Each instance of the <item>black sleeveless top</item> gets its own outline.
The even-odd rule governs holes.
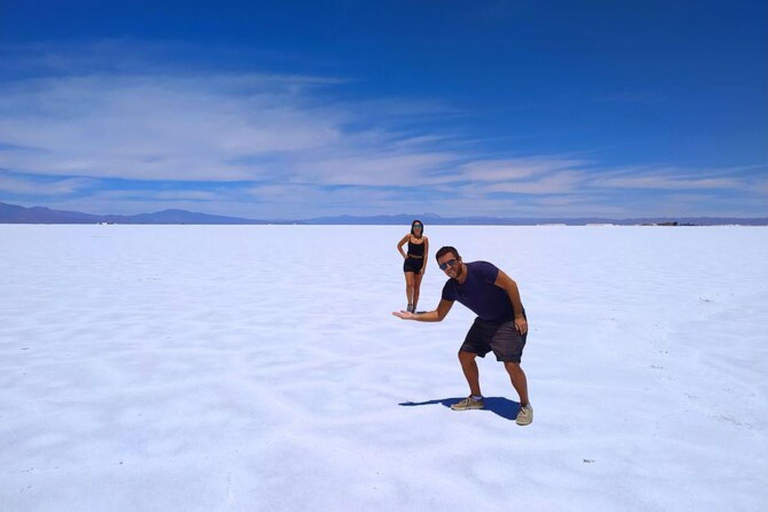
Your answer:
[[[424,253],[424,243],[416,244],[412,243],[409,238],[408,247],[408,255],[419,256],[423,257]]]

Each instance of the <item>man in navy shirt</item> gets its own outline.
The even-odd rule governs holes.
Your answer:
[[[483,409],[484,403],[479,382],[479,372],[475,359],[493,351],[498,361],[502,361],[519,396],[521,407],[516,419],[517,425],[529,425],[533,420],[533,411],[528,397],[526,376],[520,365],[522,353],[527,339],[528,325],[517,284],[502,271],[490,263],[482,261],[464,263],[455,247],[446,246],[435,253],[439,267],[450,278],[444,286],[441,300],[436,310],[424,313],[400,312],[392,313],[402,319],[432,322],[441,322],[450,310],[454,302],[458,301],[478,315],[468,333],[459,351],[459,360],[471,392],[469,397],[451,406],[453,410]]]

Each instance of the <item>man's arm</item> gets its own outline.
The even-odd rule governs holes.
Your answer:
[[[520,334],[525,334],[528,330],[527,322],[523,315],[523,311],[522,304],[518,287],[515,281],[512,279],[501,270],[500,269],[494,285],[505,290],[509,298],[513,308],[514,314],[514,322],[517,329]]]
[[[391,314],[405,320],[413,320],[425,322],[439,322],[443,320],[452,307],[454,301],[449,301],[442,298],[436,310],[423,313],[413,313],[401,311],[395,312]]]

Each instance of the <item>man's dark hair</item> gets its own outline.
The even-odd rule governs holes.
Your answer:
[[[457,249],[451,246],[442,246],[437,252],[435,256],[438,261],[443,255],[450,253],[452,253],[457,260],[458,258],[459,260],[460,256],[457,250]]]

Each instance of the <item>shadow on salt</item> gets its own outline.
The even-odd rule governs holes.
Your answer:
[[[519,411],[520,407],[519,403],[503,397],[484,397],[485,405],[484,409],[477,409],[477,411],[489,411],[494,413],[499,416],[508,420],[515,420]],[[454,397],[450,398],[438,399],[421,402],[415,402],[409,401],[397,404],[406,407],[434,405],[442,405],[448,408],[452,405],[462,400],[467,397]]]

